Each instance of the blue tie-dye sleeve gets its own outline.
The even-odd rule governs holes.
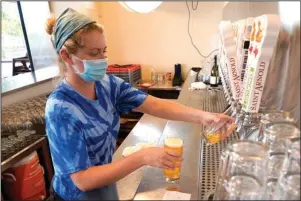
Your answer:
[[[116,92],[117,98],[116,96],[117,106],[116,104],[117,110],[121,113],[128,113],[132,111],[134,109],[140,106],[144,101],[147,97],[147,94],[133,87],[128,83],[117,77],[113,76],[115,80],[117,87],[116,85],[117,94]]]
[[[81,131],[81,126],[79,121],[72,114],[72,109],[67,107],[63,107],[63,103],[55,103],[54,104],[55,100],[48,100],[46,108],[46,131],[49,141],[50,148],[51,154],[53,161],[56,174],[70,174],[82,170],[86,169],[91,166],[91,163],[88,155],[87,146],[84,138]]]

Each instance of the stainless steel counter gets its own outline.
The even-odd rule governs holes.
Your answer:
[[[145,114],[139,121],[131,132],[116,151],[113,157],[113,161],[119,160],[123,157],[122,153],[125,147],[132,146],[139,142],[157,142],[160,138],[167,121],[163,119],[158,118]],[[117,182],[117,189],[120,200],[132,200],[134,197],[137,189],[142,178],[145,167],[142,167],[126,177],[121,180]]]
[[[59,68],[56,66],[52,66],[44,68],[35,70],[34,72],[29,72],[10,77],[2,78],[2,96],[4,96],[17,92],[21,90],[28,89],[46,82],[58,77],[59,75]],[[48,92],[44,92],[42,93],[46,93]]]
[[[184,141],[184,148],[183,155],[184,159],[182,166],[181,179],[175,184],[170,184],[165,181],[162,170],[157,168],[149,167],[144,167],[134,172],[122,180],[117,182],[117,186],[120,200],[161,200],[166,190],[172,188],[182,192],[191,194],[191,200],[203,199],[205,194],[213,188],[215,184],[215,172],[218,165],[220,152],[227,140],[219,145],[209,147],[203,144],[201,135],[202,127],[201,125],[189,123],[163,120],[145,114],[114,155],[114,160],[119,159],[124,148],[135,144],[140,141],[147,142],[157,141],[157,146],[163,147],[163,140],[169,136],[181,137]],[[223,112],[227,105],[222,91],[209,90],[197,91],[189,91],[188,89],[191,83],[195,81],[196,73],[190,72],[187,77],[179,97],[177,101],[182,104],[199,109],[214,112]],[[208,155],[215,155],[211,157],[204,158],[204,152]],[[204,164],[205,161],[210,164]],[[209,185],[205,184],[209,181]],[[213,171],[210,173],[207,171]]]
[[[172,121],[168,121],[162,134],[158,142],[157,146],[163,147],[163,142],[165,138],[170,136],[179,137],[184,140],[184,147],[183,156],[184,160],[182,164],[182,170],[180,179],[176,185],[167,183],[164,178],[162,170],[157,168],[150,167],[146,167],[143,178],[140,184],[136,193],[135,200],[161,200],[167,188],[178,188],[182,192],[191,194],[191,199],[194,200],[198,198],[198,174],[200,146],[200,138],[201,126],[199,125],[189,123]],[[194,107],[194,108],[203,109],[203,105],[204,95],[205,91],[201,92],[192,92],[188,90],[191,82],[194,82],[196,73],[192,73],[192,74],[188,76],[183,86],[182,85],[182,90],[178,99],[178,102],[182,104]]]
[[[181,89],[181,87],[179,86],[172,86],[172,81],[166,81],[163,83],[157,83],[150,87],[146,88],[141,87],[137,87],[138,89],[149,90],[167,90],[171,91],[175,90],[180,91]],[[151,83],[151,81],[144,81],[141,83]]]

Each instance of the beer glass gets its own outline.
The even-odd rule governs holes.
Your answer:
[[[256,200],[261,198],[263,188],[264,176],[265,172],[264,170],[265,160],[267,153],[267,148],[264,144],[252,141],[246,140],[237,140],[229,144],[225,151],[222,152],[216,190],[214,196],[214,200]]]
[[[277,183],[275,190],[274,197],[271,199],[278,200],[300,200],[300,138],[294,142],[291,146],[287,153],[286,158],[280,172],[280,176]]]
[[[267,124],[277,122],[286,121],[290,122],[294,122],[294,119],[290,117],[290,113],[285,111],[275,110],[270,110],[272,111],[267,111],[266,114],[263,115],[260,121],[259,128],[258,138],[257,141],[261,141],[264,140],[264,131],[267,125]]]
[[[203,133],[203,137],[204,137],[207,144],[209,145],[217,143],[223,140],[229,135],[231,134],[236,127],[236,125],[235,123],[231,124],[225,123],[214,123],[209,126],[208,125]]]
[[[275,195],[275,190],[276,184],[280,175],[280,170],[284,162],[285,157],[291,145],[291,141],[300,138],[300,131],[293,123],[289,122],[277,122],[275,123],[271,123],[266,126],[264,133],[265,138],[263,142],[267,145],[268,149],[268,155],[266,159],[266,165],[265,186],[264,195],[263,199],[269,199],[267,200],[273,199],[274,193]]]
[[[178,152],[182,155],[183,151],[183,140],[179,138],[173,137],[169,137],[164,140],[164,149],[168,149],[177,151]],[[164,175],[166,179],[167,182],[174,182],[180,178],[181,171],[181,167],[177,167],[171,170],[169,169],[164,169]],[[182,163],[179,161],[174,161],[174,163]]]

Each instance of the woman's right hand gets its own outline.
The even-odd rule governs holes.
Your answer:
[[[176,151],[162,148],[156,147],[152,147],[150,148],[146,148],[141,150],[144,162],[145,165],[149,165],[151,166],[160,168],[165,169],[173,169],[181,166],[182,157],[180,153]]]

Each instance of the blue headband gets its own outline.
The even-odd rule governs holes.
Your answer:
[[[96,22],[94,21],[88,17],[76,11],[71,8],[67,8],[58,18],[56,24],[54,28],[54,44],[57,54],[60,50],[64,44],[66,40],[67,40],[75,33],[81,29],[89,24],[94,23]]]

